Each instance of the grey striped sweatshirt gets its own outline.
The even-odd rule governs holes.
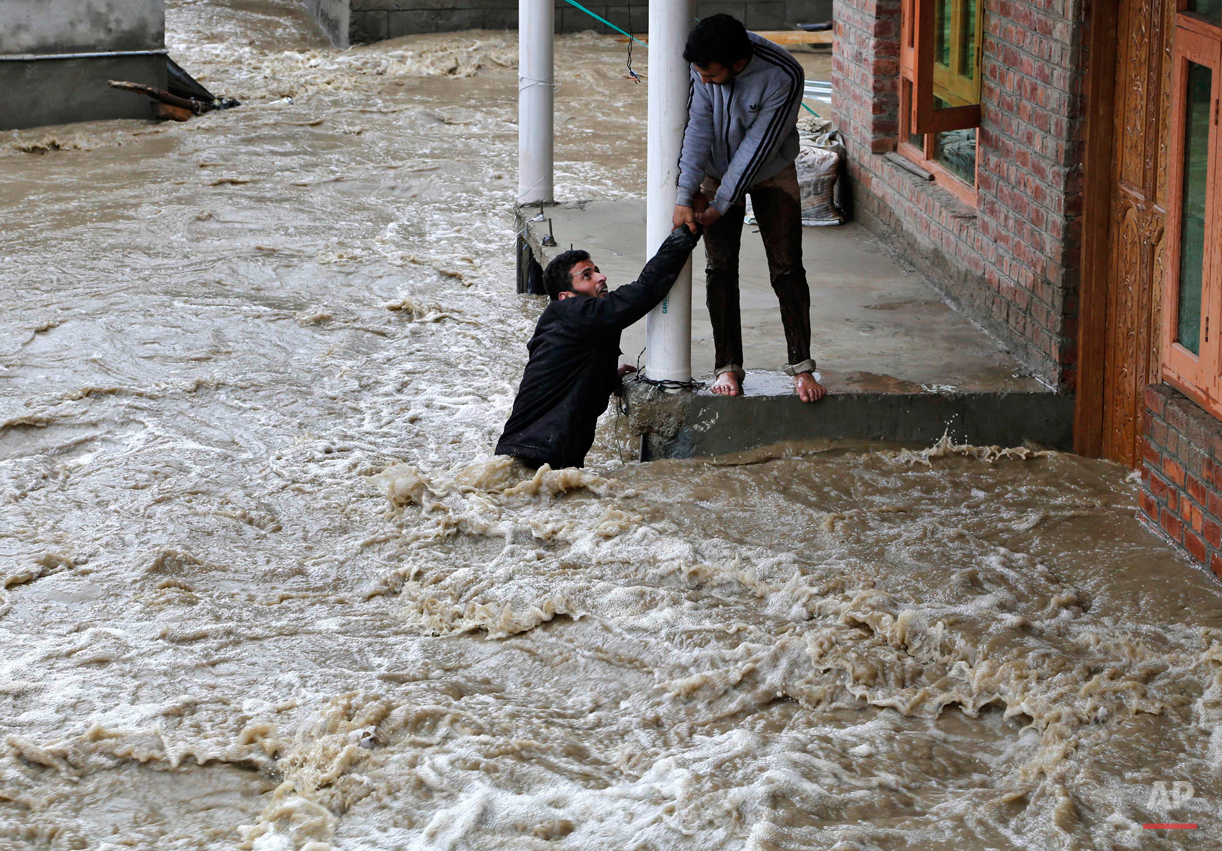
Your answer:
[[[725,85],[704,84],[695,68],[690,68],[689,113],[680,161],[677,204],[689,207],[705,175],[720,179],[721,185],[711,204],[723,213],[743,198],[748,188],[770,177],[795,160],[800,147],[796,124],[804,88],[804,69],[786,50],[753,33],[749,33],[755,52],[742,72]]]

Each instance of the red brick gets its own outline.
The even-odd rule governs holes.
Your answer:
[[[1163,511],[1161,518],[1161,527],[1171,539],[1177,543],[1181,541],[1183,530],[1183,525],[1181,520],[1176,516],[1168,511]]]
[[[1210,515],[1216,518],[1222,518],[1222,496],[1211,490],[1207,495],[1208,499],[1207,509]]]
[[[1185,482],[1185,488],[1189,496],[1199,504],[1203,505],[1207,502],[1205,489],[1199,480],[1191,476],[1187,476]]]
[[[1157,416],[1162,417],[1164,413],[1166,402],[1165,398],[1159,390],[1159,385],[1147,385],[1144,390],[1144,399],[1145,407],[1151,410]]]
[[[1222,557],[1220,557],[1218,553],[1213,553],[1210,558],[1209,567],[1219,579],[1222,579]]]
[[[1180,492],[1172,487],[1168,487],[1166,504],[1167,503],[1167,510],[1178,516],[1180,515]]]
[[[1159,509],[1158,504],[1153,497],[1147,492],[1143,490],[1140,495],[1140,504],[1143,512],[1152,522],[1157,523],[1159,519]]]
[[[1199,506],[1192,502],[1186,499],[1181,499],[1181,517],[1194,532],[1200,534],[1203,528],[1204,516]]]
[[[1179,460],[1188,475],[1192,476],[1199,476],[1200,474],[1204,457],[1194,444],[1181,445],[1181,451],[1179,456]]]
[[[1172,459],[1164,459],[1163,466],[1163,472],[1167,479],[1176,485],[1182,487],[1185,482],[1185,472],[1180,464]]]
[[[1203,525],[1203,535],[1207,543],[1214,548],[1222,548],[1222,526],[1212,520],[1206,519]]]
[[[1162,461],[1161,455],[1158,446],[1147,437],[1143,441],[1143,458],[1147,465],[1155,469],[1161,469]]]
[[[1183,537],[1183,544],[1193,558],[1197,561],[1202,564],[1206,563],[1207,552],[1203,541],[1191,532],[1185,531]]]
[[[1151,472],[1147,485],[1148,489],[1152,496],[1160,502],[1165,503],[1168,497],[1168,488],[1166,482],[1158,474]],[[1210,493],[1211,505],[1211,512],[1213,504],[1212,500],[1216,498],[1220,509],[1222,509],[1222,498]]]
[[[1157,445],[1165,445],[1167,440],[1167,426],[1162,422],[1158,420],[1153,420],[1149,428],[1144,429],[1144,432],[1151,441]]]

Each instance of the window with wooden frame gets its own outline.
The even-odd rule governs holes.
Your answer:
[[[902,0],[900,69],[901,83],[898,152],[932,173],[936,181],[970,204],[976,203],[977,131],[980,121],[983,0]],[[1197,0],[1197,2],[1222,2],[1218,0]]]
[[[1219,106],[1222,78],[1222,0],[1180,0],[1174,37],[1168,178],[1168,199],[1163,314],[1163,378],[1215,415],[1222,418],[1222,348],[1219,344],[1222,320],[1222,241],[1218,240],[1222,179],[1219,174]]]

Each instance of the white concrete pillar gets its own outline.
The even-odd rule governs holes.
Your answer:
[[[689,67],[682,57],[687,35],[695,22],[694,0],[649,0],[647,199],[647,256],[652,256],[671,231],[673,211],[677,194],[678,165],[688,113]],[[654,380],[687,381],[691,380],[691,265],[690,260],[667,296],[647,317],[646,335],[647,345],[646,376]]]
[[[519,186],[517,200],[519,204],[551,203],[553,199],[554,80],[554,0],[519,0]]]

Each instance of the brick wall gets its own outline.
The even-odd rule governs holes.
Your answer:
[[[1145,438],[1143,447],[1141,509],[1147,524],[1187,552],[1195,561],[1209,568],[1222,580],[1222,423],[1168,385],[1150,385],[1145,390],[1142,429]]]
[[[444,32],[468,29],[515,29],[517,25],[518,0],[326,0],[304,0],[308,8],[321,2],[346,5],[350,15],[349,43],[371,42],[415,33]],[[830,21],[832,14],[832,0],[761,0],[757,2],[697,2],[697,15],[702,17],[721,12],[733,14],[754,30],[783,29],[794,23]],[[637,32],[647,32],[648,0],[620,0],[612,3],[583,1],[582,5],[622,28]],[[556,0],[556,31],[562,33],[589,30],[611,34],[610,29],[563,0]],[[333,41],[343,43],[340,34],[327,30]],[[340,15],[331,14],[332,19],[340,20]]]
[[[869,152],[881,153],[893,150],[898,129],[899,95],[899,32],[901,17],[901,0],[836,0],[834,8],[835,40],[833,51],[833,109],[850,151],[850,165],[855,169],[854,179],[860,182],[864,177],[861,166],[862,154]]]
[[[846,142],[854,202],[859,218],[881,233],[965,311],[992,332],[1043,380],[1067,392],[1075,389],[1081,197],[1081,92],[1084,57],[1082,47],[1084,0],[985,0],[982,117],[977,139],[979,167],[977,204],[974,208],[944,189],[912,175],[882,157],[895,146],[898,129],[900,3],[896,0],[836,0],[833,109]]]

